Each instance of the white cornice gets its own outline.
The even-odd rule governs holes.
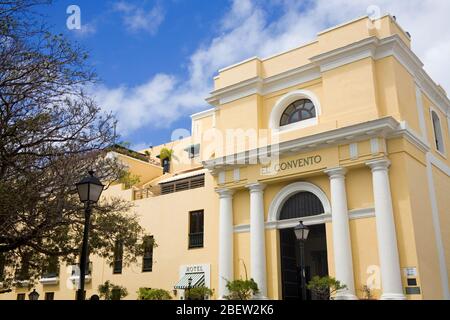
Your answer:
[[[379,136],[386,137],[390,134],[393,134],[399,127],[399,123],[391,117],[378,119],[367,122],[328,131],[280,143],[277,149],[280,155],[290,153],[293,149],[296,152],[305,152],[310,150],[314,150],[335,145],[368,139]],[[271,148],[260,148],[256,150],[251,150],[224,157],[217,158],[203,162],[204,167],[211,170],[224,167],[233,167],[237,164],[254,163],[254,156],[265,157]]]
[[[292,228],[298,225],[300,218],[305,225],[312,225],[326,223],[332,221],[332,217],[331,213],[324,213],[324,214],[313,216],[298,218],[284,220],[274,221],[269,221],[265,222],[265,229],[279,229]],[[348,212],[349,219],[353,220],[358,219],[374,217],[375,215],[375,208],[363,208],[361,209],[355,209]],[[245,233],[250,232],[250,224],[242,224],[240,225],[236,225],[233,227],[234,233]]]
[[[191,115],[191,119],[194,120],[198,120],[207,117],[212,116],[217,109],[215,108],[210,108],[210,109],[196,113]]]
[[[393,35],[382,39],[375,37],[370,37],[343,47],[320,54],[310,58],[311,63],[279,74],[265,79],[256,77],[213,91],[206,101],[211,104],[217,106],[254,94],[266,95],[286,88],[313,80],[321,78],[321,73],[368,57],[377,60],[390,56],[394,56],[411,74],[424,92],[437,107],[447,115],[450,109],[450,101],[445,94],[423,69],[423,63],[403,41],[399,35]]]

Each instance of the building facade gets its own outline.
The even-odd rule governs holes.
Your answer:
[[[163,288],[170,291],[175,299],[182,299],[189,280],[191,286],[204,285],[215,290],[212,298],[218,299],[227,294],[226,280],[253,278],[259,286],[261,299],[300,299],[299,252],[293,229],[301,221],[311,229],[305,244],[306,277],[331,275],[348,287],[337,294],[339,299],[359,299],[365,296],[365,285],[377,299],[449,299],[450,245],[450,102],[444,90],[427,75],[420,60],[411,49],[411,37],[388,15],[374,21],[364,17],[319,33],[315,41],[265,59],[255,57],[220,70],[214,81],[214,89],[207,99],[212,108],[192,116],[191,136],[133,154],[115,153],[141,181],[129,189],[116,184],[105,192],[105,196],[118,196],[133,201],[143,225],[157,243],[157,247],[148,249],[141,262],[124,268],[119,256],[112,267],[100,258],[91,257],[92,265],[86,286],[87,296],[97,293],[97,287],[107,280],[126,287],[130,293],[127,299],[135,299],[139,287]],[[50,278],[43,278],[36,288],[37,292],[53,294],[54,299],[71,299],[75,298],[74,275],[62,265],[59,273]],[[165,147],[174,150],[169,172],[164,174],[158,160],[151,160]],[[29,292],[28,288],[18,288],[0,297],[11,299]]]

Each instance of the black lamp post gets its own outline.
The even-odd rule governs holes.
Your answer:
[[[104,186],[99,179],[95,177],[93,171],[89,171],[89,176],[84,177],[80,182],[76,184],[77,190],[81,201],[85,206],[85,220],[83,237],[82,248],[80,258],[80,262],[79,267],[80,271],[79,282],[79,287],[77,297],[78,300],[84,300],[84,292],[85,278],[87,259],[88,246],[88,242],[90,223],[90,219],[92,211],[91,205],[97,203],[103,190]]]
[[[29,296],[29,300],[38,300],[40,295],[39,294],[36,290],[37,289],[33,289],[33,290],[30,294],[29,292],[28,298]]]
[[[192,281],[192,277],[189,277],[188,280],[188,293],[187,300],[191,300],[190,293]]]
[[[309,228],[302,223],[300,220],[299,225],[297,225],[294,229],[295,235],[297,239],[300,243],[300,268],[301,278],[302,300],[306,300],[306,280],[305,267],[305,263],[304,244],[308,237],[309,233]]]

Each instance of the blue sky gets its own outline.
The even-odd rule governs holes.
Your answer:
[[[146,0],[142,1],[130,0],[115,1],[55,0],[53,4],[42,9],[54,31],[63,33],[73,40],[78,42],[91,53],[90,61],[103,83],[92,90],[102,108],[115,113],[119,120],[118,128],[123,140],[131,143],[134,148],[140,149],[170,141],[172,130],[179,128],[190,129],[190,114],[207,109],[208,105],[204,100],[212,86],[212,78],[218,69],[255,55],[263,58],[272,54],[295,47],[313,39],[318,32],[326,28],[367,14],[378,15],[388,12],[396,15],[400,24],[413,35],[413,47],[435,80],[450,90],[449,70],[450,40],[446,15],[450,10],[450,1],[442,0],[237,0]],[[67,7],[73,4],[81,8],[81,30],[67,30],[66,21],[69,16],[66,12]]]

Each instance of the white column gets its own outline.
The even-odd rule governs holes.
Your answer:
[[[390,161],[386,159],[370,161],[367,164],[371,168],[372,172],[374,199],[378,245],[381,272],[382,292],[381,300],[402,300],[406,299],[403,292],[396,234],[391,195],[388,171],[390,165]]]
[[[346,170],[342,168],[333,168],[324,172],[329,175],[330,179],[332,217],[333,239],[333,245],[335,269],[335,273],[336,279],[347,286],[347,289],[337,292],[336,299],[341,299],[350,300],[357,299],[355,292],[353,268],[351,244],[348,213],[347,200],[345,181],[345,176]]]
[[[257,284],[260,292],[259,297],[261,299],[267,299],[266,267],[265,235],[264,210],[264,206],[263,191],[266,185],[256,183],[246,186],[249,188],[250,196],[250,246],[251,276]]]
[[[224,296],[228,294],[228,291],[226,287],[227,281],[231,281],[234,279],[233,268],[233,220],[232,199],[233,191],[226,189],[216,190],[219,195],[220,208],[219,217],[219,245],[218,268],[218,273],[219,277],[218,282],[218,293],[219,299],[224,299]]]

